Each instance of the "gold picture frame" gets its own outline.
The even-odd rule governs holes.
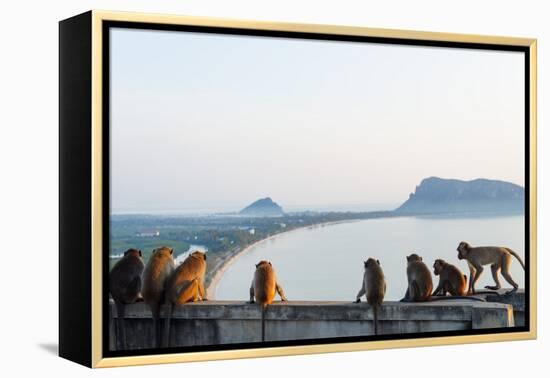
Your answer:
[[[370,28],[363,27],[252,21],[154,14],[100,11],[94,10],[60,23],[60,89],[69,91],[75,80],[83,80],[82,96],[60,95],[61,153],[61,195],[64,199],[61,204],[60,289],[60,355],[91,367],[106,367],[260,357],[412,347],[535,339],[537,335],[537,279],[536,274],[537,170],[536,97],[537,39]],[[103,287],[104,277],[103,245],[105,233],[103,221],[104,217],[102,200],[104,193],[103,173],[105,148],[103,141],[104,100],[103,96],[104,62],[104,26],[106,22],[174,25],[320,34],[325,35],[367,37],[407,41],[442,42],[487,45],[519,46],[527,50],[529,95],[528,110],[529,134],[529,211],[529,264],[529,331],[390,340],[383,340],[245,349],[112,357],[104,357]],[[89,174],[89,189],[84,193],[63,189],[69,179],[78,173],[69,166],[64,166],[70,149],[67,145],[74,142],[77,123],[89,120],[89,128],[84,128],[83,142],[89,143],[89,164],[83,174]],[[90,295],[80,299],[86,305],[80,311],[92,310],[81,322],[68,328],[68,319],[79,316],[70,307],[76,305],[70,286],[80,288],[78,279],[89,280]],[[89,201],[83,203],[90,223],[77,224],[69,206],[82,200],[82,196],[89,196]],[[82,78],[82,73],[67,74],[69,58],[74,62],[88,62],[89,77]],[[75,100],[81,101],[82,112],[75,115],[68,109]],[[81,352],[74,352],[77,337],[90,345]],[[77,246],[86,251],[83,259],[68,255]],[[70,231],[74,239],[64,241]],[[88,239],[79,238],[80,233],[86,234]],[[82,55],[80,49],[85,49],[90,53]],[[78,39],[78,33],[83,33],[82,40]],[[74,276],[86,271],[81,278]]]

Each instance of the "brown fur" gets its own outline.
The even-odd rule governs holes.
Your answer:
[[[206,271],[206,254],[198,251],[195,251],[186,258],[183,263],[178,266],[168,280],[166,288],[167,297],[167,302],[176,305],[184,304],[190,301],[207,300],[204,285],[204,279]]]
[[[509,248],[489,246],[481,247],[472,247],[469,243],[462,241],[457,248],[458,254],[458,258],[467,260],[470,272],[470,278],[468,288],[468,293],[475,294],[475,285],[484,269],[483,265],[491,265],[491,269],[495,285],[493,286],[486,286],[486,289],[497,290],[501,288],[498,274],[500,271],[505,280],[514,288],[506,294],[514,292],[518,289],[518,285],[513,279],[510,273],[510,268],[512,261],[512,257],[515,257],[525,270],[524,263],[518,254]]]
[[[407,269],[408,287],[404,297],[401,301],[406,302],[414,302],[427,301],[431,296],[433,285],[431,274],[427,266],[422,261],[422,257],[414,253],[407,257]]]
[[[199,251],[195,251],[186,258],[183,263],[178,266],[167,281],[166,290],[166,302],[168,305],[168,314],[165,320],[163,346],[170,346],[170,327],[172,314],[174,305],[182,305],[189,302],[196,302],[202,300],[207,300],[206,293],[204,286],[204,280],[206,269],[206,254]]]
[[[117,349],[126,349],[126,333],[124,317],[125,315],[125,305],[141,300],[142,278],[142,273],[144,269],[144,265],[141,251],[134,249],[130,249],[125,252],[123,257],[114,265],[109,274],[109,289],[117,310],[116,333],[116,341]]]
[[[374,331],[376,336],[378,333],[378,311],[383,301],[386,291],[386,286],[385,277],[379,261],[372,258],[369,258],[364,264],[365,270],[363,278],[363,284],[356,297],[356,303],[359,303],[361,296],[366,295],[367,303],[373,307]]]
[[[455,266],[448,263],[442,259],[437,259],[434,263],[434,274],[439,277],[439,283],[432,296],[442,295],[445,296],[448,292],[453,296],[465,296],[467,289],[467,285],[466,276]]]
[[[160,306],[164,301],[166,284],[175,267],[173,256],[173,249],[166,247],[161,247],[154,250],[145,268],[143,275],[143,285],[142,294],[145,302],[151,309],[153,320],[153,330],[156,347],[160,347],[161,342],[160,321],[159,323],[160,313]]]
[[[261,261],[256,265],[256,269],[250,289],[250,303],[257,302],[260,306],[264,308],[272,303],[277,291],[283,301],[287,301],[282,288],[277,282],[276,275],[271,263],[267,261]]]
[[[250,290],[250,298],[249,303],[253,303],[257,302],[260,306],[261,310],[261,340],[265,342],[265,314],[268,305],[272,304],[276,292],[278,293],[282,301],[287,301],[282,287],[278,284],[275,272],[270,262],[262,260],[255,266],[256,268]]]

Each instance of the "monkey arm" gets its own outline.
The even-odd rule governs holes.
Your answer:
[[[204,286],[204,283],[201,279],[199,282],[199,286],[198,288],[200,296],[203,301],[207,301],[208,299],[206,294],[206,290]]]
[[[441,282],[440,282],[437,287],[432,294],[432,296],[437,296],[441,292],[443,288]]]
[[[411,285],[409,285],[406,290],[404,297],[399,301],[402,302],[406,302],[410,301],[410,293],[409,286]]]
[[[357,294],[356,299],[356,303],[360,302],[360,298],[364,295],[365,295],[366,291],[364,281],[361,287],[361,288]]]
[[[249,290],[250,299],[249,297],[249,303],[255,303],[254,296],[254,280],[253,279]]]
[[[287,301],[287,299],[284,293],[282,286],[277,283],[276,284],[276,289],[278,293],[281,298],[282,301]]]

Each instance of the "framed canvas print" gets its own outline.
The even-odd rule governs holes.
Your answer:
[[[526,339],[536,338],[536,43],[534,39],[377,29],[359,27],[258,22],[176,16],[91,11],[60,22],[60,289],[59,326],[60,356],[87,366],[98,367]]]

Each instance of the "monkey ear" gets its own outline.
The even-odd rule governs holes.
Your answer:
[[[174,249],[172,247],[170,250],[170,254],[173,255],[173,253]]]
[[[423,261],[421,256],[419,256],[419,260],[422,261]]]
[[[272,264],[273,263],[269,262],[269,265],[272,266]]]
[[[378,265],[380,265],[380,261],[377,259],[376,261]]]
[[[138,250],[140,258],[141,256],[142,258],[142,251],[140,250]]]

